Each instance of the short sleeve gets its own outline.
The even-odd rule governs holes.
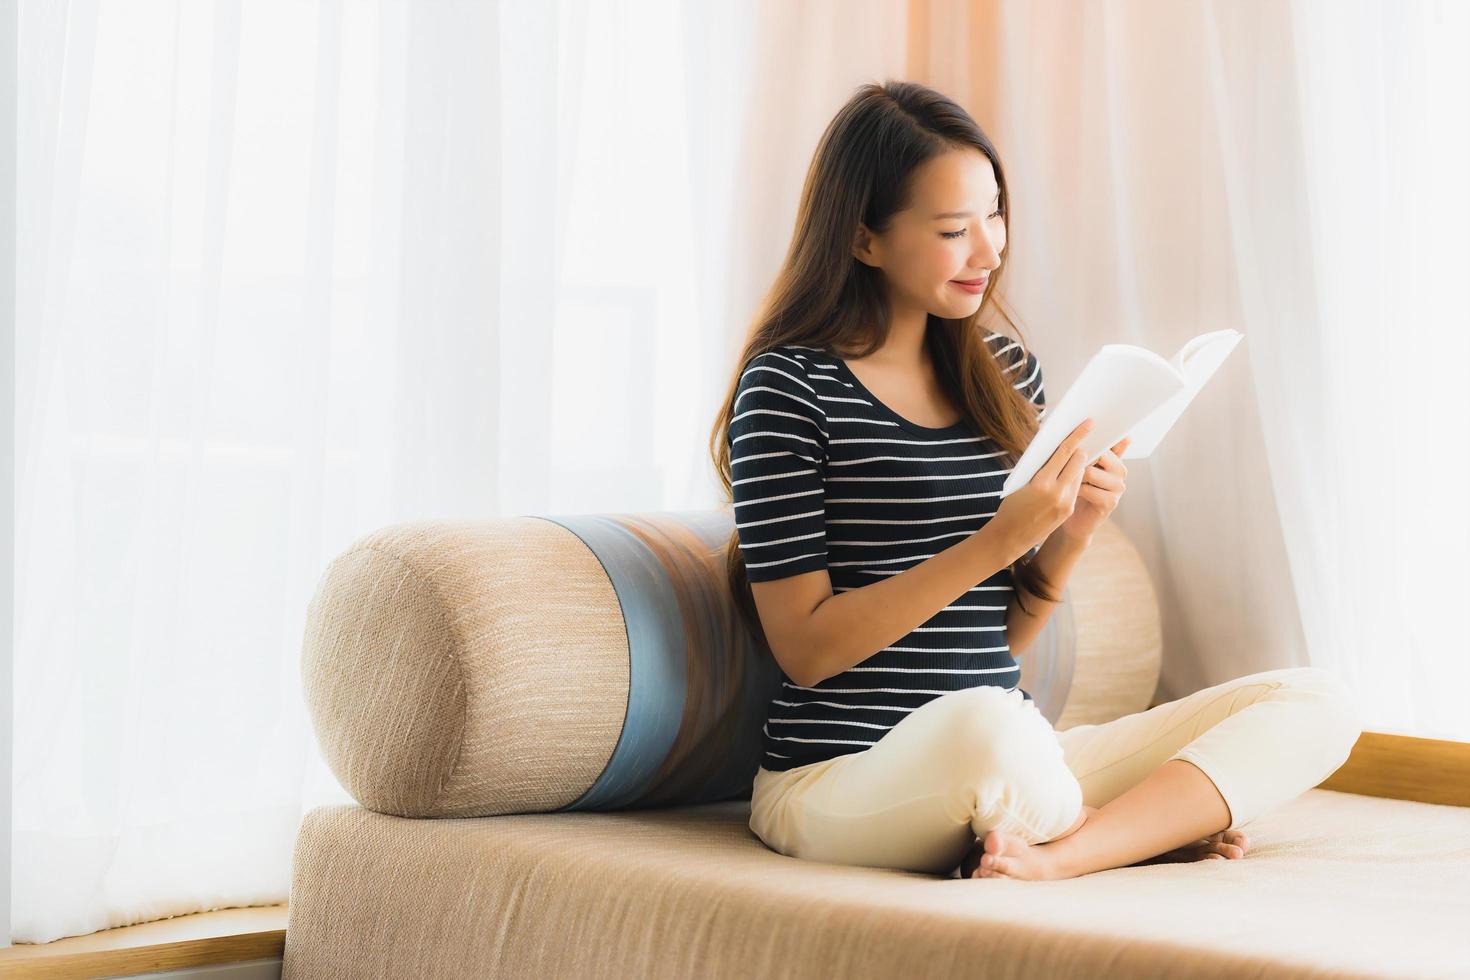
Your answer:
[[[777,349],[753,357],[740,377],[727,436],[730,448],[734,515],[742,555],[750,582],[767,581],[827,568],[824,467],[827,447],[827,418],[800,360]]]
[[[1043,373],[1037,357],[1033,351],[1027,350],[1020,362],[1020,367],[1012,384],[1030,401],[1044,409],[1046,404]]]
[[[1002,366],[1004,374],[1010,378],[1013,386],[1029,401],[1039,406],[1041,410],[1038,414],[1043,416],[1046,404],[1043,374],[1037,357],[1033,352],[1022,347],[1019,341],[999,332],[991,332],[986,338],[987,343]]]

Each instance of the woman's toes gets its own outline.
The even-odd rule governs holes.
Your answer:
[[[993,877],[1004,873],[1004,860],[997,855],[987,851],[981,855],[969,877],[976,878]]]
[[[1221,843],[1229,847],[1234,848],[1239,851],[1239,856],[1243,856],[1249,849],[1249,841],[1245,834],[1239,831],[1226,831],[1221,836]]]
[[[1207,846],[1225,845],[1237,849],[1239,854],[1227,849],[1226,854],[1231,857],[1242,857],[1249,848],[1249,840],[1243,832],[1236,830],[1228,830],[1213,834],[1203,839],[1201,843]]]

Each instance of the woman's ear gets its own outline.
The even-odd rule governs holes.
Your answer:
[[[872,267],[879,267],[880,263],[876,253],[876,241],[870,230],[860,221],[853,243],[852,253],[858,260]]]

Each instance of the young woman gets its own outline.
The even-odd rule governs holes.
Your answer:
[[[892,82],[862,86],[824,132],[807,175],[792,246],[748,341],[712,438],[717,466],[731,496],[736,526],[729,548],[729,581],[740,608],[782,667],[782,690],[770,703],[752,801],[751,830],[778,853],[825,861],[974,877],[1062,878],[1135,863],[1243,857],[1249,845],[1240,825],[1317,784],[1345,761],[1361,730],[1343,683],[1321,668],[1289,668],[1252,674],[1108,723],[1055,731],[1020,684],[1015,656],[1041,632],[1073,568],[1125,491],[1124,439],[1090,466],[1079,444],[1092,420],[1076,428],[1028,484],[1001,500],[998,490],[1046,411],[1041,368],[1028,347],[979,323],[1004,271],[1009,204],[1004,173],[993,145],[962,107],[923,85]]]

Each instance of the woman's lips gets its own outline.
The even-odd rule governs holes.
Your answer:
[[[969,281],[950,280],[950,283],[972,294],[977,294],[983,291],[988,282],[988,278],[979,280]]]

